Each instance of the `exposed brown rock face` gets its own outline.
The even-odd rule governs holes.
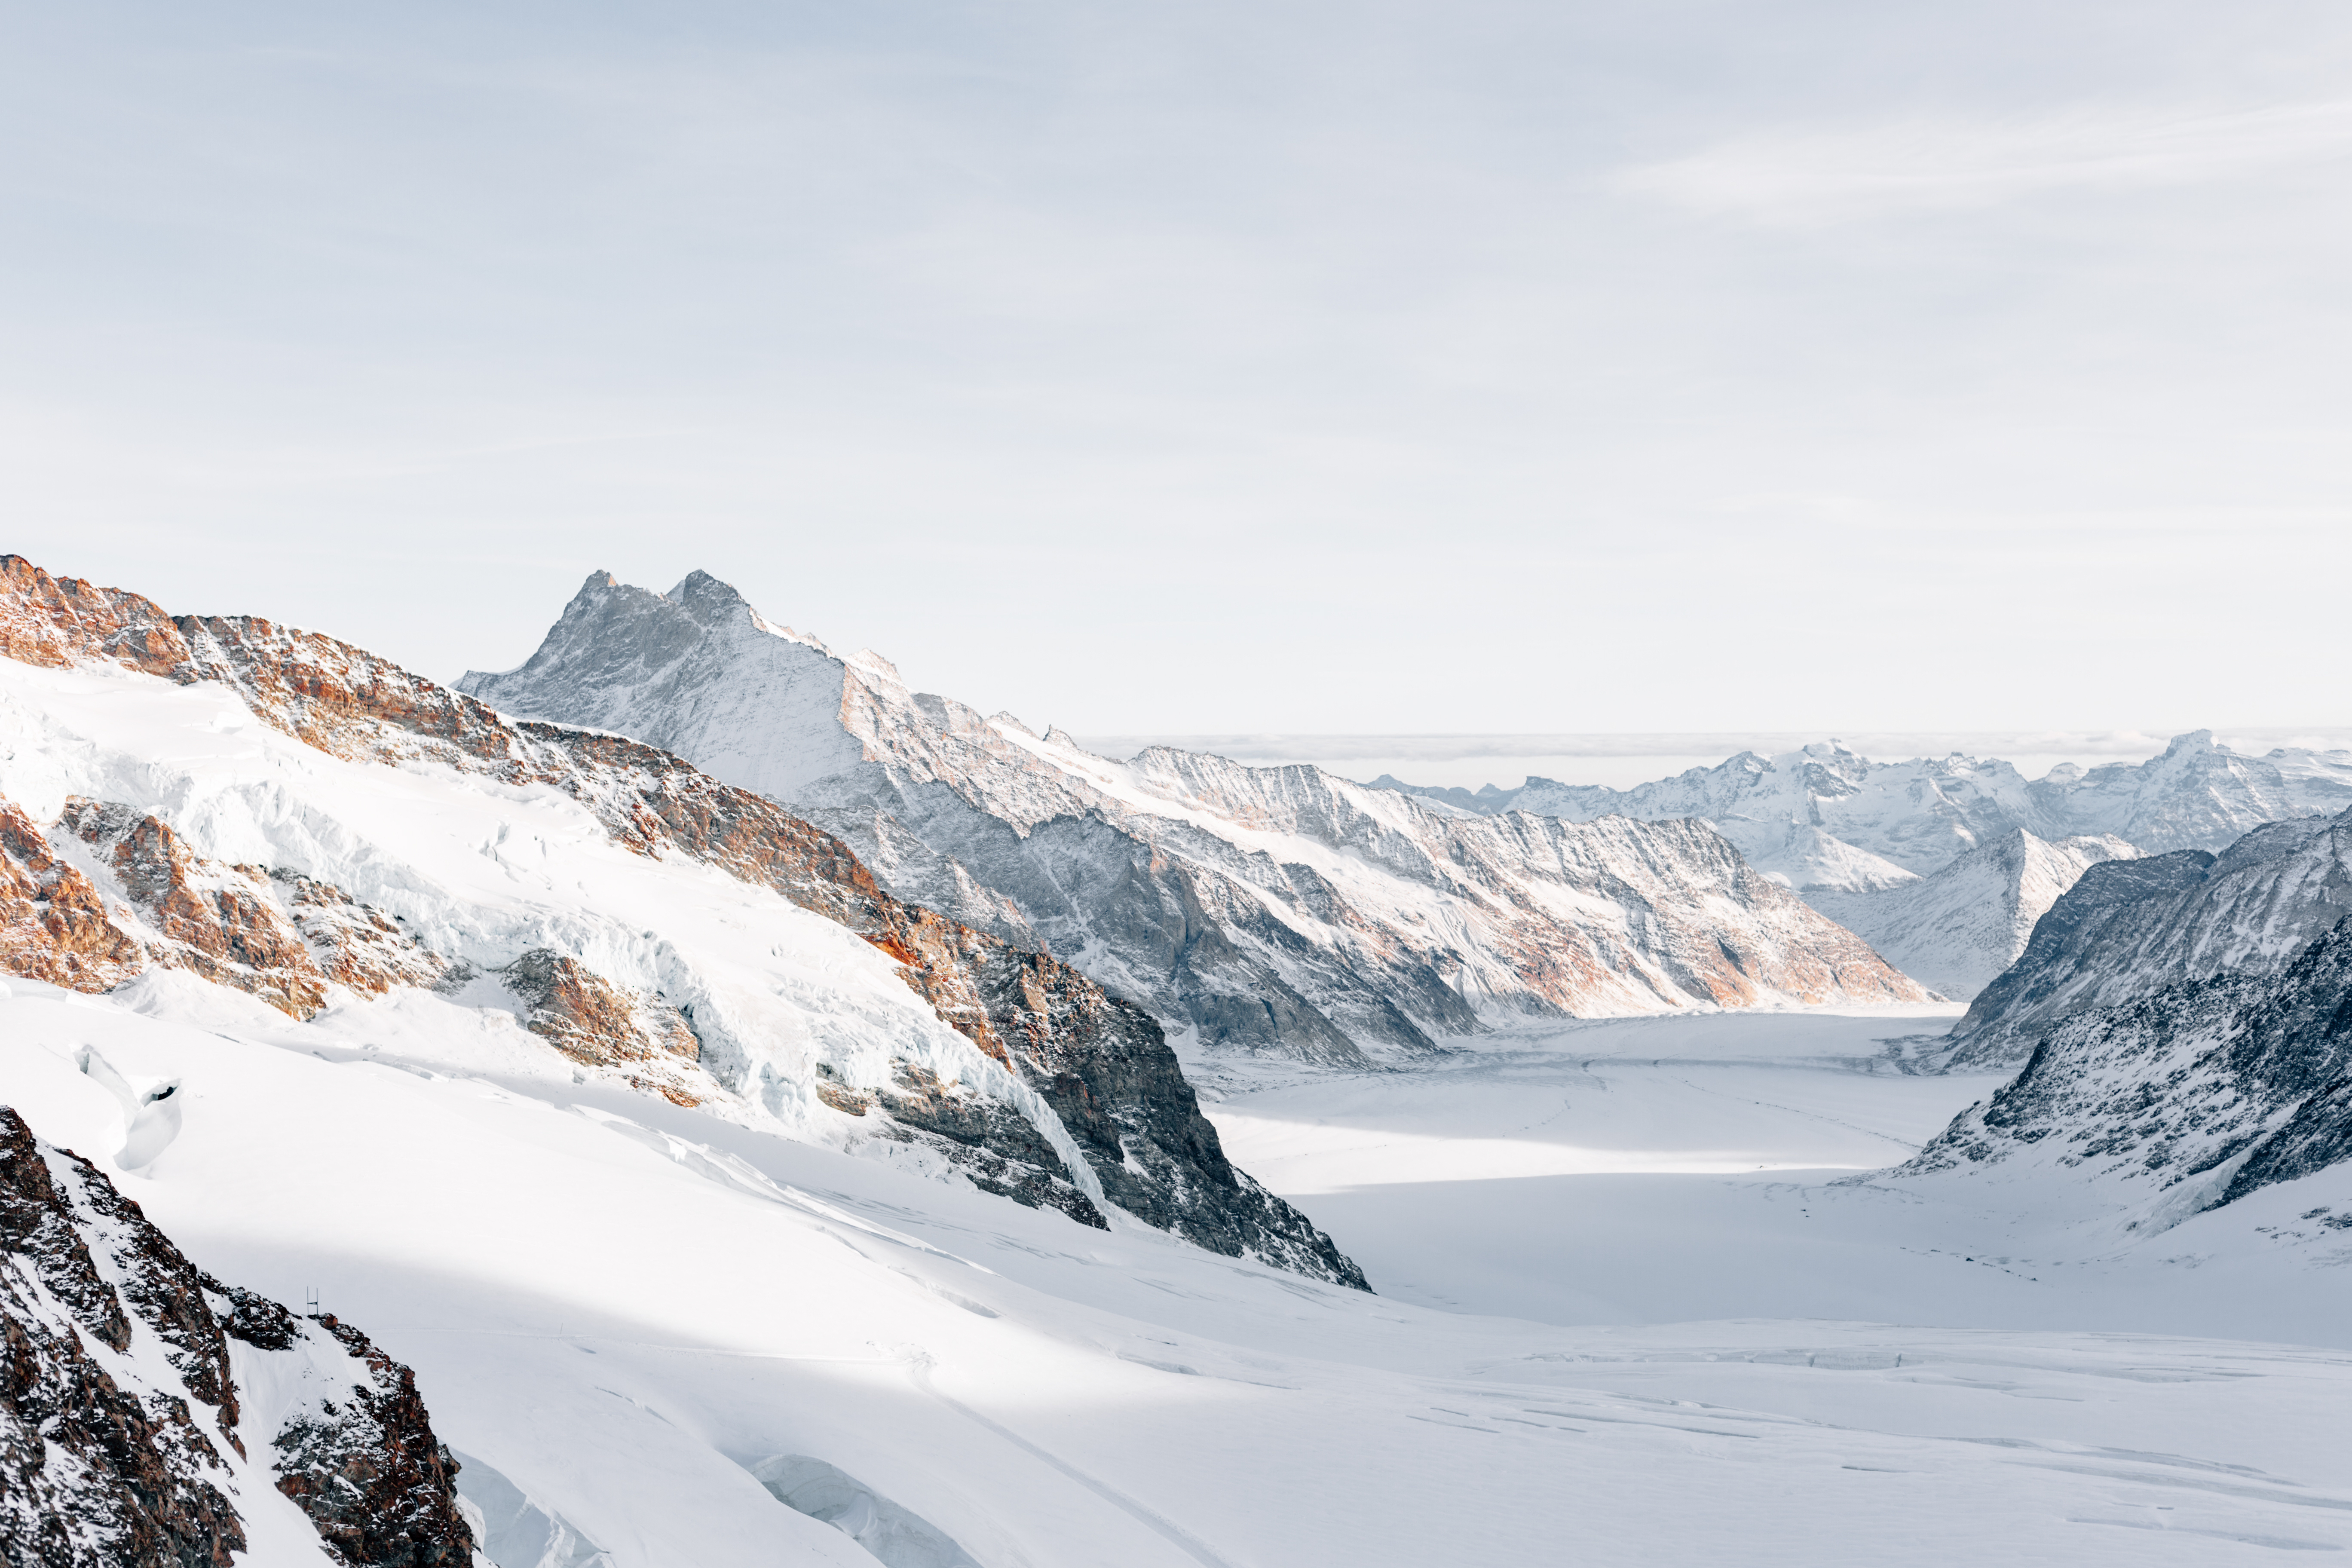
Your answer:
[[[683,1015],[657,993],[643,995],[615,985],[578,961],[544,948],[528,952],[498,972],[509,988],[525,1005],[524,1026],[573,1060],[586,1066],[618,1068],[632,1086],[690,1107],[708,1096],[709,1079],[676,1069],[699,1060],[700,1044]]]
[[[298,1019],[308,1019],[326,1005],[330,981],[363,995],[379,995],[397,985],[432,985],[445,978],[447,963],[399,931],[394,922],[330,885],[292,874],[208,860],[194,854],[167,824],[124,805],[73,797],[54,830],[46,833],[16,804],[0,799],[0,969],[83,991],[103,993],[152,966],[188,970],[209,981],[242,990]],[[105,886],[65,858],[71,839],[91,850]]]
[[[267,872],[248,866],[225,866],[201,859],[161,820],[121,805],[78,798],[68,803],[59,826],[98,850],[152,934],[146,943],[152,962],[244,991],[294,1017],[308,1019],[326,1005],[324,977],[303,939],[276,906]]]
[[[0,970],[85,992],[103,992],[134,976],[145,964],[140,943],[110,920],[99,889],[85,874],[58,855],[40,828],[15,804],[0,798]]]
[[[381,995],[399,986],[433,987],[449,979],[452,965],[406,935],[379,910],[353,900],[337,887],[279,868],[268,872],[275,899],[309,949],[323,978],[365,996]]]
[[[458,1467],[435,1436],[410,1369],[386,1356],[359,1330],[329,1314],[311,1331],[278,1307],[287,1328],[331,1336],[360,1369],[341,1398],[322,1396],[314,1407],[298,1412],[272,1439],[278,1489],[301,1506],[331,1550],[347,1563],[415,1568],[466,1568],[473,1559],[471,1533],[457,1514],[455,1479]]]
[[[51,1568],[226,1568],[246,1545],[240,1520],[223,1488],[231,1479],[221,1446],[247,1456],[227,1341],[232,1336],[280,1361],[281,1375],[310,1380],[327,1393],[269,1436],[278,1486],[310,1515],[333,1554],[355,1568],[464,1568],[474,1544],[456,1508],[455,1469],[433,1433],[410,1373],[346,1325],[307,1325],[278,1305],[205,1275],[87,1160],[40,1143],[14,1110],[0,1106],[0,1253],[13,1266],[0,1268],[0,1561]],[[121,1352],[148,1332],[159,1338],[173,1376],[126,1388],[88,1354],[83,1333]],[[192,1413],[192,1403],[210,1408],[210,1435]],[[46,1297],[26,1289],[28,1277],[47,1287]]]
[[[844,926],[896,959],[905,982],[948,1024],[1050,1098],[1085,1045],[1072,1042],[1056,1067],[1039,1050],[1009,1051],[1002,1030],[1013,1026],[1046,1042],[1072,1017],[1117,1020],[1097,1036],[1155,1057],[1150,1083],[1173,1086],[1156,1105],[1121,1104],[1082,1147],[1105,1189],[1140,1190],[1128,1165],[1129,1151],[1174,1187],[1154,1212],[1198,1211],[1201,1241],[1233,1255],[1246,1250],[1314,1275],[1360,1286],[1363,1278],[1307,1219],[1234,1171],[1208,1129],[1155,1022],[1073,971],[891,896],[844,842],[753,793],[722,784],[664,751],[619,737],[505,718],[490,708],[333,638],[253,617],[172,617],[141,596],[58,578],[13,556],[0,557],[0,653],[47,666],[100,658],[182,683],[217,680],[238,691],[259,719],[313,747],[346,759],[390,763],[430,762],[512,785],[548,784],[579,801],[627,849],[648,856],[680,855],[713,866]],[[964,1086],[904,1079],[893,1089],[861,1093],[835,1084],[819,1097],[851,1116],[879,1104],[909,1136],[961,1164],[982,1186],[1086,1218],[1095,1208],[1027,1121]],[[615,989],[568,961],[530,1026],[580,1060],[622,1063],[638,1087],[677,1100],[694,1093],[669,1030],[605,994]],[[1071,1003],[1061,1010],[1025,1008],[1018,990],[982,982],[1026,959]],[[227,956],[262,948],[257,914],[220,937]],[[1232,1194],[1244,1194],[1250,1216],[1221,1230],[1204,1217]],[[1088,1093],[1142,1091],[1143,1079],[1109,1072]],[[279,971],[223,964],[222,975],[277,976]],[[272,982],[299,1008],[295,981]]]

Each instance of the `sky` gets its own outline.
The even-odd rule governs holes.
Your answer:
[[[2310,731],[2351,724],[2338,650],[2352,526],[2352,10],[2324,4],[1859,3],[975,5],[10,5],[0,99],[0,548],[196,613],[257,613],[336,633],[438,678],[520,663],[591,570],[663,588],[698,567],[735,583],[772,618],[892,658],[913,684],[1087,735]]]

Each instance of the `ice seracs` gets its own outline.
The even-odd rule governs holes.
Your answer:
[[[246,993],[293,1023],[374,1004],[459,1012],[486,1051],[524,1049],[550,1068],[939,1173],[1102,1228],[1108,1203],[1230,1256],[1253,1255],[1355,1286],[1362,1276],[1306,1218],[1231,1167],[1154,1021],[1059,963],[891,896],[838,838],[669,754],[620,737],[507,721],[483,705],[332,638],[250,617],[170,617],[151,602],[0,557],[0,944],[15,971],[91,993],[178,974]]]
[[[1195,1047],[1265,1051],[1339,1065],[1413,1059],[1478,1026],[1482,1012],[1591,1014],[1828,1002],[1917,1002],[1925,994],[1853,938],[1754,871],[1714,829],[1694,821],[1573,823],[1526,813],[1484,817],[1342,780],[1311,766],[1258,768],[1158,747],[1121,763],[1087,752],[1068,737],[907,688],[886,660],[835,657],[812,637],[780,633],[727,585],[698,571],[666,595],[592,574],[530,660],[509,673],[469,673],[458,685],[508,713],[625,733],[677,752],[709,773],[798,809],[845,838],[894,891],[1020,945],[1039,944],[1118,992],[1144,1003]]]

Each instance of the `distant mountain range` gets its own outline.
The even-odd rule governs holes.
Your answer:
[[[2190,849],[2219,853],[2252,829],[2273,821],[2331,816],[2352,805],[2352,752],[2277,748],[2261,757],[2242,756],[2200,730],[2175,737],[2161,755],[2143,763],[2059,767],[2030,782],[2007,762],[1958,755],[1878,763],[1828,742],[1769,758],[1748,752],[1626,791],[1531,778],[1515,791],[1416,788],[1385,775],[1375,783],[1485,815],[1527,810],[1581,821],[1618,813],[1642,820],[1704,816],[1754,865],[1859,934],[1906,973],[1956,1000],[1969,1000],[2022,952],[2034,922],[2088,865],[2124,857]]]
[[[2288,817],[2334,814],[2352,805],[2352,752],[2278,748],[2261,757],[2242,756],[2200,730],[2175,737],[2159,756],[2139,763],[2109,763],[2086,771],[2066,763],[2031,782],[2007,762],[1958,755],[1880,763],[1826,742],[1769,758],[1749,752],[1625,791],[1531,778],[1514,791],[1420,788],[1383,775],[1376,786],[1405,790],[1485,816],[1519,809],[1584,822],[1614,813],[1645,820],[1700,816],[1714,823],[1753,865],[1800,890],[1866,891],[1895,887],[1940,869],[1961,854],[2021,828],[2046,841],[2085,836],[2119,837],[2148,854],[2191,847],[2218,852],[2255,826]]]

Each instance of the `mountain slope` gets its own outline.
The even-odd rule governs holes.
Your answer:
[[[1817,890],[1808,894],[1808,902],[1868,941],[1876,952],[1910,975],[1956,1001],[1968,1001],[1984,989],[2023,952],[2041,917],[2095,863],[2137,856],[2132,846],[2118,837],[2074,837],[2049,843],[2021,828],[1963,853],[1927,877],[1885,890],[1860,893]]]
[[[139,596],[59,578],[5,556],[0,574],[0,954],[14,971],[92,992],[174,969],[248,993],[293,1018],[460,1009],[485,1048],[936,1172],[1102,1226],[1101,1203],[1120,1203],[1228,1257],[1247,1253],[1353,1285],[1361,1276],[1310,1224],[1227,1163],[1153,1020],[1055,962],[898,900],[833,837],[651,746],[547,725],[511,725],[483,706],[333,639],[247,617],[173,618]]]
[[[2000,1172],[2013,1181],[2038,1180],[2054,1201],[2080,1207],[2103,1200],[2115,1206],[2124,1230],[2160,1227],[2280,1183],[2302,1179],[2352,1157],[2352,1121],[2345,1090],[2352,1069],[2352,928],[2339,924],[2323,932],[2284,966],[2242,968],[2157,987],[2116,1005],[2075,1011],[2053,1024],[2014,1080],[1968,1110],[1893,1177]]]
[[[2218,857],[2195,849],[2094,866],[2042,917],[2020,959],[1981,993],[1952,1032],[1955,1067],[1989,1067],[2023,1061],[2050,1027],[2071,1014],[2116,1005],[2160,987],[2235,970],[2259,974],[2277,972],[2352,909],[2352,810],[2332,818],[2300,818],[2272,824],[2243,836]]]
[[[475,1544],[454,1484],[456,1468],[434,1433],[409,1370],[386,1357],[359,1331],[331,1317],[311,1321],[201,1271],[89,1161],[37,1140],[15,1109],[0,1104],[0,1330],[7,1348],[7,1377],[0,1385],[0,1557],[40,1568],[169,1568],[220,1563],[249,1550],[258,1563],[469,1568]]]
[[[1255,769],[1159,748],[1121,764],[935,695],[911,692],[877,655],[836,658],[814,639],[764,620],[727,584],[697,572],[665,596],[593,574],[529,662],[506,674],[468,673],[459,686],[506,711],[635,735],[747,789],[791,803],[846,838],[901,897],[927,900],[1017,944],[1041,942],[1209,1046],[1269,1050],[1336,1064],[1426,1054],[1438,1037],[1475,1030],[1481,1008],[1587,1013],[1822,1001],[1916,1001],[1924,994],[1844,932],[1751,872],[1712,830],[1694,824],[1568,823],[1528,815],[1485,819],[1344,782],[1312,767]]]

